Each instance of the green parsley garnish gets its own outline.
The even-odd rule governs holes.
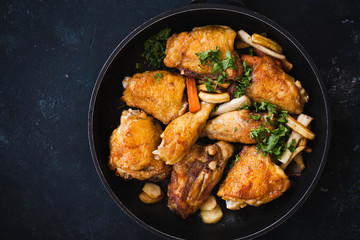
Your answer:
[[[295,148],[294,143],[295,145],[296,141],[295,139],[291,139],[293,140],[287,145],[287,149],[292,153],[295,152]]]
[[[237,154],[236,156],[235,154],[235,159],[231,161],[232,162],[228,165],[229,167],[230,170],[234,165],[235,162],[239,161],[239,154]]]
[[[145,60],[144,64],[137,63],[135,67],[138,69],[143,68],[145,64],[149,67],[164,68],[165,66],[163,62],[164,58],[166,57],[165,52],[167,40],[169,37],[171,29],[170,28],[166,28],[161,31],[155,35],[152,36],[144,42],[144,52],[142,55],[145,59]]]
[[[158,73],[156,74],[155,74],[154,78],[157,79],[156,82],[157,84],[163,76],[163,73]]]
[[[234,131],[235,133],[238,129],[236,126],[234,129]]]
[[[247,61],[246,60],[243,62],[244,72],[244,77],[241,79],[237,79],[238,85],[236,86],[236,90],[233,97],[238,98],[245,94],[245,90],[251,83],[251,75],[252,69],[251,67],[247,65]]]
[[[221,52],[218,46],[217,45],[215,50],[206,50],[205,52],[201,51],[201,53],[195,53],[195,55],[199,57],[200,63],[199,67],[201,68],[201,65],[207,65],[211,67],[212,67],[211,72],[213,74],[218,74],[217,83],[216,81],[215,90],[217,86],[219,84],[220,84],[224,83],[227,78],[227,75],[225,71],[229,68],[231,68],[235,69],[235,61],[233,57],[231,55],[230,51],[226,51],[226,55],[224,60],[221,59]],[[207,86],[208,92],[210,88],[210,87]]]
[[[255,140],[258,141],[262,139],[265,139],[268,134],[269,133],[271,132],[268,128],[263,125],[260,126],[256,129],[252,129],[250,133],[250,137]]]
[[[207,91],[211,92],[215,92],[215,90],[213,86],[212,85],[212,79],[210,78],[205,78],[208,80],[204,82],[204,83],[206,87]]]
[[[250,57],[251,56],[255,55],[254,54],[254,49],[252,47],[248,49]]]
[[[261,117],[261,115],[250,115],[250,119],[251,118],[254,120],[259,120]]]
[[[266,127],[262,125],[256,129],[252,129],[249,136],[257,141],[259,141],[256,147],[259,152],[260,148],[265,156],[267,152],[273,159],[280,159],[284,153],[286,149],[293,150],[291,148],[293,144],[286,145],[287,140],[289,136],[290,132],[289,128],[284,124],[286,123],[287,111],[278,111],[277,106],[269,103],[263,100],[260,104],[256,102],[253,103],[256,112],[263,111],[268,111],[267,119],[271,124],[275,123],[271,120],[272,116],[276,121],[276,127],[272,130],[270,130]]]

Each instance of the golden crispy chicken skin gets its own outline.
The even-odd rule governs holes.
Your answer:
[[[178,214],[184,219],[198,210],[200,206],[207,198],[210,194],[212,190],[221,178],[225,167],[229,157],[233,154],[234,148],[231,144],[222,141],[211,145],[204,146],[196,144],[192,146],[191,151],[185,156],[183,160],[174,165],[171,175],[171,180],[168,186],[168,207],[174,212]]]
[[[249,136],[252,129],[256,129],[262,125],[267,126],[271,131],[274,126],[267,122],[265,113],[252,113],[248,110],[237,110],[239,111],[234,111],[223,114],[207,122],[200,136],[203,137],[207,137],[214,140],[221,140],[231,142],[238,142],[246,144],[253,144],[258,142]],[[260,117],[259,120],[254,120],[258,117]],[[255,119],[250,118],[252,115]],[[261,141],[261,139],[258,140]]]
[[[221,199],[227,200],[227,207],[231,209],[238,209],[247,205],[258,206],[277,198],[283,194],[290,186],[290,182],[284,172],[280,167],[273,163],[268,155],[264,157],[261,152],[257,153],[256,147],[253,145],[244,146],[239,155],[239,159],[230,170],[221,185],[217,194],[219,196],[223,198]],[[234,207],[230,207],[230,205],[237,205]]]
[[[171,168],[170,166],[166,166],[163,162],[155,159],[152,152],[160,144],[161,140],[160,135],[162,130],[159,122],[150,116],[147,116],[145,112],[142,111],[129,109],[128,111],[123,111],[121,118],[121,123],[119,127],[114,130],[110,138],[109,144],[110,148],[109,164],[110,170],[117,170],[116,174],[126,179],[134,178],[140,180],[144,180],[159,181],[164,179],[170,174]]]
[[[246,60],[249,65],[253,67],[252,76],[252,84],[246,88],[246,95],[256,101],[265,100],[272,104],[276,105],[292,114],[300,114],[303,110],[306,100],[305,96],[300,93],[300,90],[292,77],[286,74],[269,56],[261,57],[246,55],[242,55],[242,61]]]
[[[221,52],[221,58],[225,59],[226,52],[230,52],[235,61],[235,69],[229,68],[226,71],[229,80],[234,80],[238,77],[242,76],[243,70],[240,59],[236,51],[234,51],[234,41],[237,33],[227,26],[210,25],[212,26],[197,27],[190,32],[175,33],[168,39],[165,54],[164,64],[168,67],[178,69],[186,75],[192,77],[200,79],[202,78],[209,77],[216,80],[218,75],[211,74],[212,66],[200,65],[200,61],[196,53],[200,53],[209,50],[216,50],[217,46]]]
[[[165,124],[167,124],[172,120],[185,113],[187,105],[184,96],[185,82],[185,78],[179,74],[166,71],[147,71],[143,73],[138,73],[131,77],[126,77],[123,81],[123,85],[125,89],[123,93],[122,100],[125,101],[128,106],[139,108],[158,119]]]
[[[167,164],[172,165],[180,161],[190,150],[191,146],[195,143],[204,127],[209,116],[215,104],[213,104],[202,102],[201,105],[201,110],[195,113],[188,112],[172,121],[161,135],[162,141],[158,149],[153,153],[156,155],[163,161]]]

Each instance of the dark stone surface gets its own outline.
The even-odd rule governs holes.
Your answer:
[[[102,66],[112,51],[123,38],[143,22],[160,13],[187,4],[190,0],[163,1],[159,0],[117,1],[0,1],[0,75],[1,79],[0,102],[0,239],[160,239],[130,219],[113,201],[103,186],[94,168],[89,149],[87,135],[87,112],[92,89]],[[290,32],[305,48],[318,66],[328,91],[332,111],[333,131],[331,148],[325,169],[313,193],[300,209],[287,222],[259,239],[360,239],[360,132],[359,128],[360,84],[360,3],[356,1],[314,1],[310,0],[294,1],[263,1],[244,1],[247,7],[272,19]],[[226,1],[208,1],[214,3],[226,3]]]

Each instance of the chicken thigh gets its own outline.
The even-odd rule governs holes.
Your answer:
[[[246,95],[252,99],[259,102],[264,100],[272,104],[276,105],[282,109],[287,111],[292,114],[300,114],[303,110],[304,105],[307,100],[305,96],[305,91],[299,88],[299,84],[297,85],[292,77],[287,74],[276,64],[274,60],[267,56],[262,57],[246,55],[242,55],[241,59],[247,62],[253,69],[251,77],[252,77],[252,84],[246,88]]]
[[[231,144],[221,141],[211,145],[203,146],[197,144],[193,145],[189,153],[185,156],[183,160],[174,165],[171,175],[171,180],[168,186],[168,207],[174,212],[178,214],[184,219],[198,210],[200,206],[207,198],[210,194],[212,190],[221,178],[228,159],[233,154],[234,148]]]
[[[125,101],[128,106],[139,108],[150,114],[165,124],[167,124],[172,120],[186,112],[187,103],[184,97],[185,82],[185,78],[179,74],[166,71],[145,71],[147,72],[135,74],[133,77],[126,77],[123,81],[123,85],[125,89],[123,93],[122,100]]]
[[[257,152],[255,145],[245,145],[241,151],[238,159],[228,173],[225,179],[222,183],[217,194],[220,197],[227,202],[227,208],[235,210],[244,207],[248,204],[254,206],[258,206],[273,200],[282,195],[290,186],[290,182],[282,169],[271,161],[269,155],[263,156],[262,152]]]
[[[242,76],[243,70],[240,59],[236,51],[234,51],[234,41],[236,36],[236,32],[230,28],[226,26],[210,25],[212,26],[196,27],[190,32],[175,33],[168,39],[165,54],[164,64],[168,67],[178,69],[183,73],[188,76],[200,79],[207,77],[209,77],[215,80],[218,78],[218,74],[212,74],[211,72],[212,66],[205,65],[201,65],[199,58],[196,54],[210,50],[216,51],[217,46],[221,52],[221,59],[225,60],[226,53],[229,51],[234,60],[235,69],[229,67],[226,71],[228,81],[229,80],[234,80],[238,77]]]
[[[165,179],[170,173],[171,167],[166,165],[163,161],[156,160],[152,152],[160,144],[161,140],[160,135],[162,130],[159,122],[150,116],[147,116],[145,112],[142,111],[129,109],[128,111],[123,111],[121,118],[121,125],[112,132],[109,143],[110,147],[109,166],[111,170],[116,170],[117,174],[126,179],[134,178],[140,180],[144,180],[159,181]]]
[[[257,142],[256,140],[250,137],[250,133],[252,129],[256,129],[262,125],[267,127],[271,130],[273,129],[273,125],[266,121],[266,113],[252,113],[248,110],[237,110],[239,111],[234,111],[223,114],[207,122],[200,136],[201,137],[207,137],[214,140],[221,140],[231,142],[238,142],[246,144],[253,144]],[[263,139],[259,139],[260,142]]]
[[[203,102],[201,104],[201,110],[195,113],[188,112],[172,121],[161,135],[162,141],[158,149],[154,153],[156,156],[167,164],[172,165],[178,162],[189,152],[191,147],[195,143],[204,127],[209,116],[214,106],[214,104]]]

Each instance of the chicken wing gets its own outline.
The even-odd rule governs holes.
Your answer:
[[[147,116],[145,112],[142,111],[129,109],[128,111],[123,111],[121,118],[121,123],[119,127],[114,130],[110,138],[109,144],[110,148],[109,164],[110,170],[116,170],[118,175],[126,179],[134,178],[140,180],[144,180],[159,181],[165,179],[170,173],[171,167],[166,165],[163,161],[156,160],[152,152],[160,144],[161,140],[160,135],[162,130],[159,122],[150,116]]]
[[[207,122],[200,136],[201,137],[207,137],[211,139],[217,140],[221,140],[231,142],[238,142],[246,144],[253,144],[257,142],[256,140],[250,137],[250,133],[252,129],[256,129],[262,125],[266,126],[271,130],[273,129],[273,125],[266,121],[266,113],[252,113],[248,110],[239,110],[225,113]],[[260,142],[263,139],[259,139]],[[255,119],[260,118],[257,120]]]
[[[167,124],[172,120],[186,112],[187,103],[184,97],[185,82],[185,78],[179,74],[173,73],[166,71],[145,71],[147,72],[135,74],[133,77],[126,77],[123,81],[123,85],[125,89],[123,93],[122,100],[125,101],[128,106],[139,108],[158,119],[165,124]]]
[[[207,77],[214,79],[218,79],[218,74],[212,74],[211,72],[212,66],[204,65],[200,65],[199,57],[195,54],[211,50],[215,50],[218,46],[221,53],[221,57],[224,61],[227,52],[229,51],[231,55],[234,59],[235,69],[229,68],[226,71],[228,81],[229,80],[234,80],[238,77],[242,76],[243,70],[240,59],[236,51],[234,51],[234,41],[237,33],[227,26],[210,25],[212,26],[197,27],[190,32],[175,33],[168,39],[165,54],[164,64],[168,67],[173,68],[178,68],[183,73],[188,76],[200,79]]]
[[[254,206],[258,206],[277,198],[283,194],[290,186],[290,182],[282,169],[271,161],[269,155],[264,156],[261,152],[258,153],[254,145],[249,146],[245,145],[239,155],[239,159],[230,170],[221,185],[217,194],[218,196],[227,201],[227,208],[232,209],[238,209],[244,207],[248,204]]]
[[[252,77],[252,84],[246,88],[246,95],[256,101],[265,100],[272,104],[276,105],[282,109],[287,111],[292,114],[300,114],[303,110],[304,105],[306,101],[305,92],[299,88],[292,77],[287,74],[276,64],[274,60],[267,56],[261,57],[246,55],[242,55],[242,60],[247,61],[248,65],[253,66]]]
[[[202,146],[197,144],[193,145],[189,153],[185,156],[183,160],[174,165],[171,175],[171,180],[168,186],[168,207],[174,212],[178,214],[184,219],[198,210],[200,206],[208,197],[214,187],[220,180],[229,157],[233,154],[234,148],[231,144],[221,141],[212,145]]]
[[[154,154],[166,163],[172,165],[180,161],[190,150],[191,146],[195,143],[204,127],[209,116],[215,104],[213,104],[202,102],[201,105],[201,110],[195,113],[188,112],[172,121],[161,135],[162,141],[160,145]]]

